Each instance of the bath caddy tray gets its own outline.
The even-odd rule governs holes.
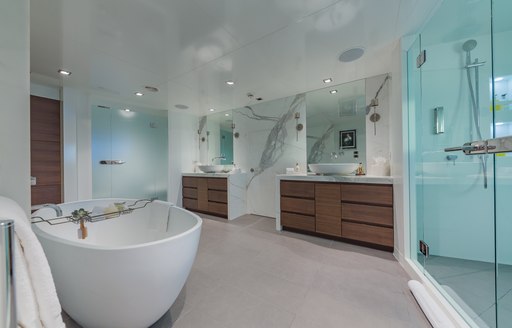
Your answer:
[[[87,215],[79,217],[78,218],[71,215],[54,217],[55,218],[45,219],[39,216],[31,216],[31,224],[46,223],[52,225],[56,225],[63,224],[71,222],[77,224],[79,224],[82,219],[86,221],[92,223],[111,219],[120,217],[122,215],[129,214],[136,210],[144,208],[150,203],[154,202],[154,199],[141,199],[137,200],[132,204],[127,205],[126,202],[116,203],[122,205],[124,208],[121,210],[105,213],[93,215]]]

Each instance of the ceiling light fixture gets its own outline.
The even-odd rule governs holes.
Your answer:
[[[144,89],[149,92],[157,92],[160,90],[156,87],[152,86],[144,86]]]
[[[235,83],[236,82],[229,80],[231,81],[226,81],[226,84],[229,85],[234,85]]]
[[[186,105],[182,104],[176,104],[175,107],[176,108],[184,110],[190,108]]]
[[[498,82],[504,80],[504,78],[502,77],[498,77],[494,79],[494,82]]]
[[[333,90],[328,91],[332,94],[336,94],[338,91],[335,89]]]
[[[228,117],[231,115],[229,113],[225,113],[225,116]]]
[[[324,81],[322,82],[327,83],[331,83],[333,81],[332,78],[327,78],[322,80]]]
[[[210,108],[209,111],[212,112],[216,110],[214,108]]]
[[[145,95],[141,92],[136,92],[134,93],[136,96],[140,96],[138,97]]]
[[[342,62],[351,62],[356,60],[362,57],[364,53],[364,48],[360,47],[355,47],[345,51],[339,56],[339,60]]]
[[[125,112],[129,112],[132,110],[128,108],[125,108],[124,110]]]
[[[68,76],[72,74],[71,72],[66,70],[60,69],[59,68],[58,73],[64,76]]]

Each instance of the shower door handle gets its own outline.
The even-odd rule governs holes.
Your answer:
[[[466,143],[460,147],[452,147],[443,149],[445,152],[458,151],[463,151],[465,155],[473,155],[488,154],[499,153],[512,152],[512,136],[506,136],[508,137],[503,137],[491,139],[480,141],[475,141]]]
[[[119,160],[101,160],[100,159],[99,164],[104,165],[120,165],[125,163],[125,161]]]

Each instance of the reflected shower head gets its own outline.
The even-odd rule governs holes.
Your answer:
[[[469,52],[473,50],[477,45],[477,41],[473,39],[470,39],[463,43],[462,48],[464,51]]]

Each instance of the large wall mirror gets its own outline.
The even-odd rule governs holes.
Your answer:
[[[220,164],[225,165],[233,164],[233,126],[232,111],[225,111],[223,112],[215,113],[207,116],[204,122],[202,132],[200,128],[200,152],[201,162],[204,164]]]
[[[307,133],[307,158],[308,164],[317,163],[362,163],[366,167],[366,90],[365,79],[333,86],[306,93]]]

